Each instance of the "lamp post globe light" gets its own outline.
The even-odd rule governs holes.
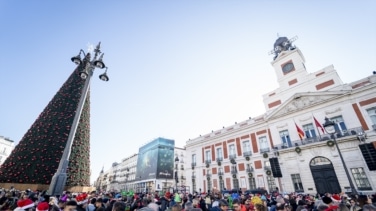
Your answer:
[[[78,65],[80,77],[85,81],[75,115],[73,121],[63,153],[61,160],[60,160],[58,168],[51,181],[48,192],[49,195],[61,195],[64,189],[66,183],[67,177],[67,170],[69,162],[69,158],[71,153],[72,146],[85,102],[90,85],[90,81],[96,67],[101,69],[106,68],[105,72],[98,77],[103,81],[107,81],[110,79],[107,75],[107,68],[102,60],[104,54],[100,50],[100,41],[94,50],[94,56],[92,60],[91,59],[90,52],[86,53],[81,49],[78,55],[71,58],[71,61]],[[81,55],[82,53],[85,59],[81,60]]]
[[[353,195],[357,195],[358,194],[356,189],[352,180],[349,172],[340,150],[334,134],[335,134],[336,131],[334,122],[329,120],[326,116],[325,118],[325,123],[323,124],[323,128],[324,126],[326,132],[331,135],[332,138],[337,150],[339,155],[344,169],[351,188],[351,192]]]
[[[179,159],[177,155],[175,158],[175,169],[176,167],[175,176],[175,183],[176,181],[175,189],[177,193],[178,191],[178,184],[179,180],[178,175],[178,171]]]

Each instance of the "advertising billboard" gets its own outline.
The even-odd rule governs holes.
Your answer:
[[[136,180],[155,179],[173,179],[174,155],[174,146],[175,142],[172,140],[162,138],[158,138],[147,144],[139,149],[138,159],[137,161]]]

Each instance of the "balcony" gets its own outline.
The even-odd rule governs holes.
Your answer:
[[[211,173],[207,173],[206,176],[207,177],[211,177]]]
[[[322,134],[324,135],[314,137],[306,138],[302,140],[297,140],[291,141],[290,145],[287,143],[283,143],[278,145],[274,145],[274,150],[281,150],[296,147],[302,145],[307,145],[321,142],[331,140],[333,139],[332,135],[328,134]],[[351,137],[358,138],[358,136],[362,135],[366,135],[362,127],[355,127],[357,128],[352,128],[350,129],[337,131],[334,135],[337,140],[339,140],[346,137],[351,138]]]
[[[248,173],[250,173],[254,171],[253,167],[249,167],[251,168],[247,168],[246,171]]]
[[[219,157],[215,160],[218,162],[219,162],[223,161],[223,157]]]
[[[229,157],[230,161],[231,159],[235,159],[236,158],[236,154],[233,154],[229,155]]]
[[[260,153],[270,152],[270,148],[268,147],[264,148],[260,148]]]
[[[236,169],[232,169],[231,172],[231,174],[237,174],[238,171]]]
[[[218,175],[222,176],[224,173],[220,171],[219,173],[218,171]]]
[[[193,167],[197,166],[196,165],[196,162],[192,162],[191,165]]]
[[[205,160],[205,164],[208,165],[211,163],[211,160]]]
[[[251,156],[252,154],[252,152],[250,151],[244,151],[243,154],[244,157]]]
[[[191,176],[192,179],[196,179],[196,176],[194,175]]]
[[[264,166],[264,170],[271,170],[271,167],[269,166]]]

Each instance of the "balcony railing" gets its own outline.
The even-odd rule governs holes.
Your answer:
[[[246,171],[248,173],[250,173],[254,171],[255,170],[251,167],[249,168],[247,168]]]
[[[210,164],[211,162],[211,160],[205,160],[205,164]]]
[[[216,161],[218,162],[223,161],[223,157],[220,157],[216,158]]]
[[[229,155],[229,157],[230,161],[231,159],[235,159],[236,158],[236,154],[233,154]]]
[[[299,146],[302,145],[306,145],[320,142],[325,141],[332,140],[334,135],[337,140],[340,139],[347,137],[355,137],[357,138],[359,134],[363,135],[365,133],[362,127],[355,127],[357,128],[352,128],[350,129],[337,131],[336,133],[332,135],[328,134],[324,134],[319,136],[308,138],[302,139],[304,140],[296,140],[292,141],[289,143],[284,143],[276,145],[275,144],[273,150],[281,150]]]
[[[235,174],[239,171],[233,169],[232,171],[231,169],[231,174]]]
[[[196,179],[196,176],[194,175],[190,176],[193,178],[191,179]]]
[[[196,165],[196,162],[192,162],[191,165],[193,167],[197,166]]]
[[[250,151],[244,151],[243,154],[244,157],[251,156],[252,154],[252,152]]]
[[[224,173],[220,171],[219,173],[218,171],[218,175],[222,176]]]
[[[270,152],[270,148],[268,147],[264,148],[260,148],[260,153]]]
[[[204,176],[208,177],[211,177],[211,173],[208,173]]]
[[[271,167],[269,166],[264,166],[264,170],[271,170]]]

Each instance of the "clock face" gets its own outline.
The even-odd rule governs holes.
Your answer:
[[[290,62],[286,64],[282,67],[283,72],[286,73],[287,73],[293,70],[294,68],[294,66],[292,62]]]

